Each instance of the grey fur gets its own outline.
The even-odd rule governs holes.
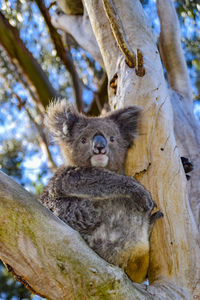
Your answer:
[[[62,148],[70,166],[59,168],[51,180],[41,196],[40,200],[60,218],[69,225],[80,233],[92,249],[93,249],[103,258],[109,262],[122,267],[126,268],[131,254],[125,255],[124,253],[128,252],[133,253],[138,246],[149,244],[149,236],[155,220],[161,216],[160,212],[151,216],[151,213],[155,205],[149,192],[140,184],[134,178],[124,175],[124,164],[128,148],[133,143],[133,139],[137,136],[138,126],[138,120],[140,116],[140,109],[137,107],[129,107],[113,112],[102,118],[89,118],[77,113],[73,106],[67,104],[65,100],[50,104],[47,112],[47,116],[45,121],[46,125]],[[91,166],[91,157],[94,156],[92,149],[92,144],[93,138],[96,134],[100,134],[104,136],[107,142],[106,151],[108,162],[105,168]]]

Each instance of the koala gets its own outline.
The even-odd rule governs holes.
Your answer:
[[[103,117],[87,117],[77,112],[75,108],[64,100],[52,103],[48,106],[45,124],[62,150],[64,155],[67,159],[67,165],[59,168],[40,197],[40,201],[64,222],[80,233],[83,238],[96,253],[108,262],[123,268],[132,281],[141,282],[146,278],[149,261],[149,241],[152,228],[158,218],[163,217],[160,211],[151,214],[156,205],[150,194],[135,178],[124,175],[125,159],[129,148],[137,135],[139,119],[141,111],[137,106],[132,106],[112,112]]]

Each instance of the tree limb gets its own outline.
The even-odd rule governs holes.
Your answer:
[[[44,149],[44,151],[48,160],[47,159],[47,163],[50,170],[51,169],[52,172],[56,170],[57,166],[49,149],[48,141],[46,135],[44,131],[44,127],[37,123],[37,122],[32,115],[29,110],[25,107],[24,108],[30,120],[35,126],[37,130],[38,134],[38,140],[41,150]],[[16,96],[20,97],[17,95],[16,95]]]
[[[200,156],[199,152],[200,146],[200,136],[199,125],[196,120],[193,112],[192,97],[192,92],[186,63],[181,44],[181,38],[178,18],[172,0],[166,0],[163,1],[157,0],[157,9],[161,24],[161,29],[159,45],[161,52],[161,56],[166,69],[170,84],[170,86],[177,92],[171,91],[170,94],[170,98],[172,105],[174,117],[174,127],[176,140],[179,150],[180,156],[187,157],[194,164],[194,169],[191,174],[191,178],[188,184],[191,206],[197,225],[200,231],[200,191],[198,183],[200,179]]]
[[[110,299],[154,299],[145,290],[145,286],[140,286],[131,282],[123,272],[122,270],[107,263],[99,257],[87,246],[78,233],[65,224],[44,207],[29,193],[7,176],[1,172],[0,175],[0,257],[11,272],[32,291],[42,296],[53,300],[68,299],[100,299],[108,297]]]
[[[180,156],[188,158],[192,163],[194,167],[193,171],[190,174],[190,179],[188,183],[187,183],[190,201],[192,210],[195,220],[200,232],[200,190],[199,186],[200,178],[200,130],[199,125],[194,115],[193,108],[188,102],[188,99],[184,99],[183,96],[174,91],[170,91],[170,98],[172,105],[174,117],[174,128],[177,145],[179,149]]]
[[[67,15],[59,12],[55,13],[52,17],[52,23],[55,27],[56,28],[60,29],[72,35],[76,42],[84,49],[90,53],[95,60],[99,63],[102,68],[104,68],[104,65],[100,51],[91,26],[89,18],[86,10],[84,10],[84,15],[82,16],[77,16]]]
[[[157,283],[153,286],[147,286],[143,284],[137,284],[130,281],[121,269],[109,264],[102,259],[87,246],[78,233],[64,223],[48,210],[29,193],[6,175],[0,171],[0,257],[10,272],[31,291],[43,297],[54,300],[67,299],[108,299],[131,300],[135,299],[146,300],[180,299],[187,299],[187,292],[171,282]]]
[[[167,72],[169,83],[172,89],[178,92],[184,96],[188,101],[192,102],[192,91],[189,77],[187,67],[182,48],[181,43],[181,37],[179,23],[177,15],[175,10],[174,5],[172,0],[157,0],[157,10],[160,21],[161,27],[160,37],[159,42],[159,48],[162,60]]]
[[[58,56],[64,64],[66,68],[69,72],[71,76],[73,85],[76,102],[76,105],[79,112],[83,112],[82,88],[80,80],[77,72],[72,59],[70,52],[70,50],[65,49],[62,39],[60,35],[54,27],[51,22],[51,18],[49,12],[46,7],[43,0],[35,0],[36,3],[47,25],[51,39],[55,47]]]
[[[31,54],[25,46],[23,42],[20,38],[17,28],[13,27],[4,16],[0,11],[0,42],[8,54],[12,62],[16,65],[22,70],[28,81],[35,91],[39,99],[43,106],[47,106],[50,100],[58,96],[57,92],[54,89],[49,81],[47,76],[38,63]]]

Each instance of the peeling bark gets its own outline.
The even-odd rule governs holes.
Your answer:
[[[103,0],[103,4],[105,12],[109,21],[110,26],[113,34],[119,47],[123,54],[126,62],[130,68],[134,68],[136,65],[136,56],[135,54],[129,45],[126,39],[126,36],[120,19],[114,4],[112,0]]]

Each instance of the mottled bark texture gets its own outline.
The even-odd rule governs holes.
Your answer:
[[[152,194],[153,198],[164,214],[164,218],[155,225],[151,238],[151,245],[149,275],[150,284],[144,293],[144,286],[131,283],[126,279],[118,269],[109,266],[88,249],[76,233],[53,217],[48,214],[37,202],[31,201],[29,205],[24,206],[15,200],[24,198],[22,190],[18,190],[14,184],[9,185],[3,180],[4,189],[1,188],[2,210],[0,215],[1,229],[1,258],[7,263],[35,289],[40,293],[54,299],[58,296],[60,291],[64,293],[59,299],[79,299],[84,295],[98,300],[103,296],[111,299],[199,299],[200,295],[199,279],[200,275],[200,263],[199,232],[197,226],[199,222],[199,127],[194,118],[192,110],[191,92],[183,55],[180,50],[179,36],[171,0],[158,1],[158,10],[162,25],[161,34],[163,41],[170,40],[174,45],[170,47],[160,41],[161,56],[166,67],[171,87],[175,90],[169,93],[164,77],[159,53],[152,33],[139,0],[115,0],[114,4],[124,29],[126,39],[135,54],[138,48],[142,54],[145,74],[142,78],[137,75],[134,68],[129,68],[117,44],[101,0],[96,1],[84,0],[84,16],[66,16],[62,21],[61,27],[72,34],[97,60],[102,61],[102,57],[109,82],[108,86],[109,100],[112,109],[135,104],[143,108],[143,121],[141,125],[141,134],[134,146],[129,152],[127,160],[127,174],[135,176]],[[183,154],[194,162],[194,168],[188,185],[180,158]],[[163,30],[164,22],[164,13],[170,18],[170,30]],[[175,64],[167,60],[167,55],[172,55],[172,60],[176,58]],[[28,269],[40,276],[27,276]],[[38,264],[38,260],[43,262],[42,267]],[[31,211],[31,219],[26,212]],[[58,3],[71,3],[66,0]],[[29,257],[25,261],[24,253]],[[8,199],[14,200],[15,206]],[[57,25],[60,22],[57,15]],[[91,27],[87,15],[90,17]],[[171,13],[166,13],[171,8]],[[86,37],[90,38],[88,43]],[[35,268],[31,266],[36,263]]]

